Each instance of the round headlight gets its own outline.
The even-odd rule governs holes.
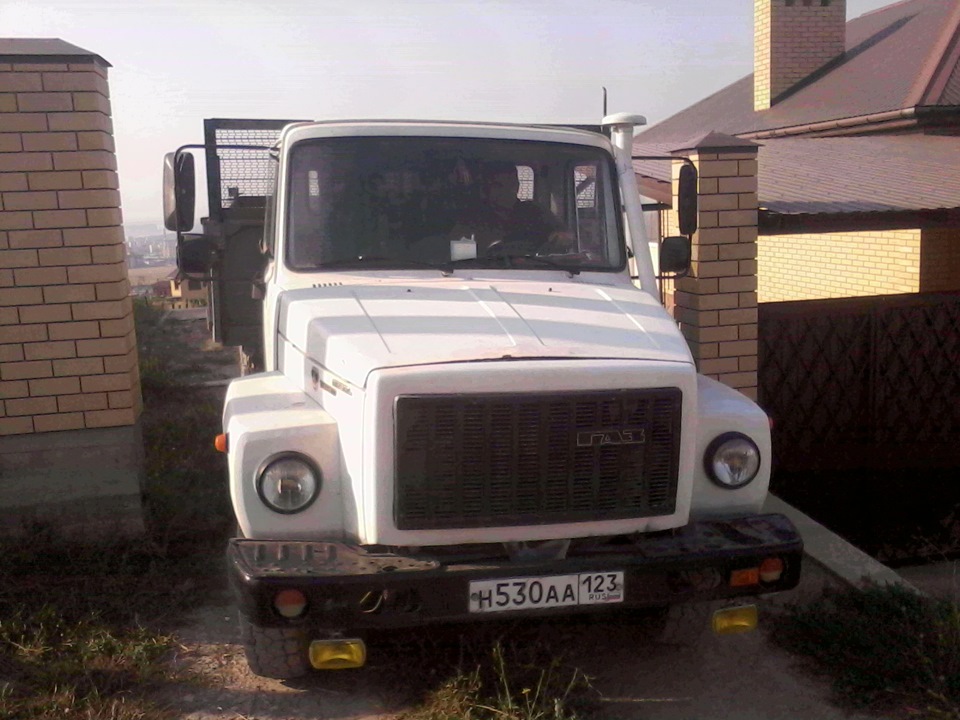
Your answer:
[[[297,453],[286,453],[267,460],[258,474],[257,488],[260,498],[270,509],[283,514],[297,513],[308,507],[316,498],[320,488],[321,476],[319,471],[311,460],[305,456]]]
[[[756,444],[748,437],[739,433],[726,433],[714,439],[708,448],[704,457],[706,473],[719,486],[726,489],[739,489],[750,483],[758,474],[761,462],[760,452]]]

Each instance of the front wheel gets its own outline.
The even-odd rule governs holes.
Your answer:
[[[691,646],[700,641],[710,628],[712,613],[716,604],[710,601],[705,601],[650,608],[635,612],[634,622],[639,626],[644,638],[652,643],[682,646]]]
[[[246,659],[249,667],[254,674],[264,677],[278,679],[293,679],[310,674],[311,668],[308,657],[309,638],[305,628],[269,628],[256,626],[241,615],[240,625]]]

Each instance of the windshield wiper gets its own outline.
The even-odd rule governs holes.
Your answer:
[[[321,269],[358,267],[368,264],[387,264],[395,267],[410,268],[428,268],[441,271],[449,271],[448,263],[432,263],[404,258],[369,255],[357,255],[359,256],[324,262],[317,265],[315,269]]]
[[[530,254],[504,254],[499,257],[509,261],[517,260],[530,261],[548,267],[566,272],[571,277],[578,275],[582,271],[577,267],[571,267],[542,255]],[[509,265],[513,266],[512,261]]]

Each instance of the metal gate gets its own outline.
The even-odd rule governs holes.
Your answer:
[[[960,466],[960,294],[921,294],[761,304],[759,311],[759,400],[774,421],[774,454],[777,467],[784,469],[807,469],[833,467],[936,467],[950,462]]]

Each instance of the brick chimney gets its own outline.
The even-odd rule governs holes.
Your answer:
[[[754,0],[754,39],[755,43],[754,110],[769,109],[783,93],[844,52],[845,46],[846,0]]]

